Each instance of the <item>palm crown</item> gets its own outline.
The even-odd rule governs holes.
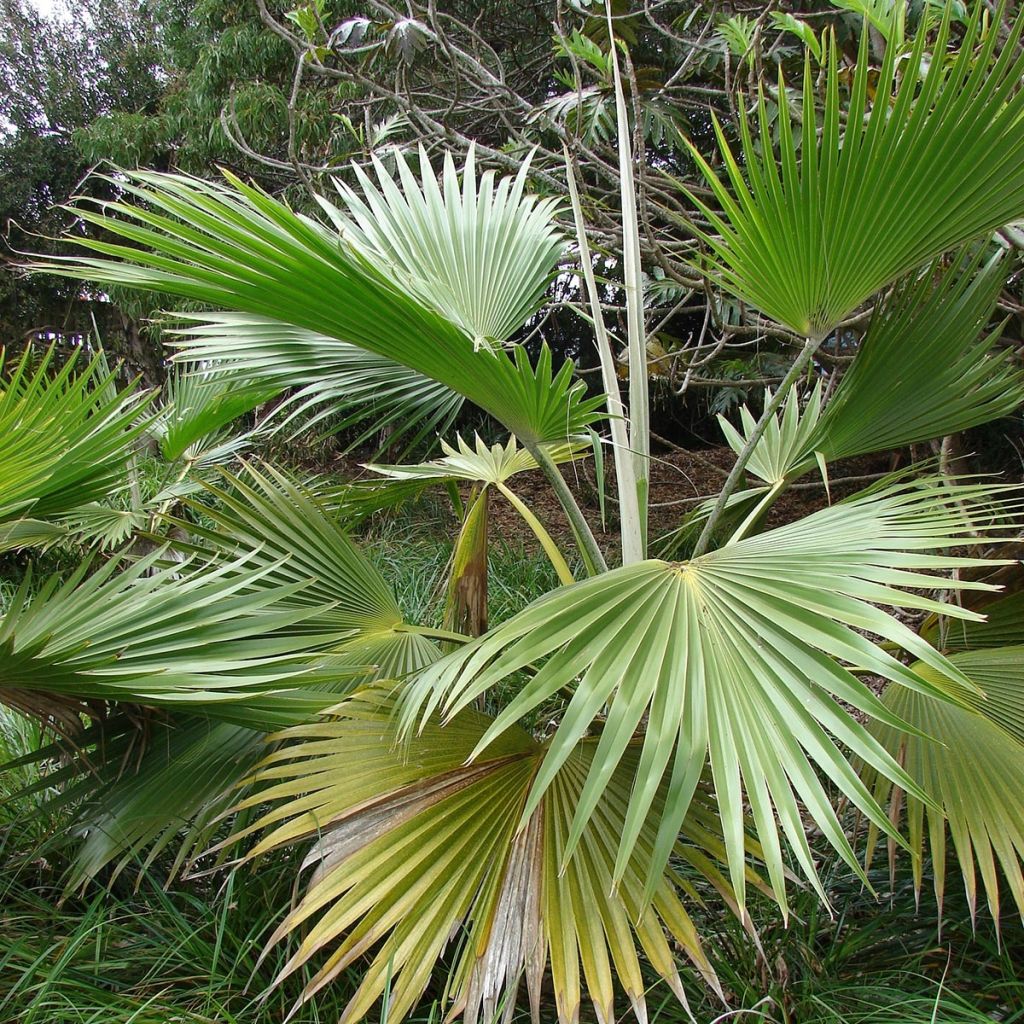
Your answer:
[[[23,360],[0,393],[4,544],[11,548],[85,535],[115,548],[137,527],[168,541],[18,592],[0,626],[0,698],[50,719],[84,753],[60,771],[90,827],[72,881],[175,847],[175,870],[205,852],[216,864],[303,842],[306,891],[273,938],[302,933],[284,973],[316,963],[306,999],[360,956],[370,960],[345,1019],[359,1020],[388,986],[393,1020],[414,1006],[453,933],[464,931],[449,985],[452,1011],[489,1021],[525,975],[535,1012],[549,967],[561,1021],[576,1021],[585,989],[601,1021],[614,1019],[615,978],[644,1019],[640,951],[682,998],[672,942],[713,987],[718,983],[686,907],[708,883],[744,921],[749,888],[768,890],[785,912],[792,866],[827,900],[806,834],[810,821],[858,874],[863,872],[836,809],[838,795],[919,859],[926,830],[944,885],[946,820],[973,900],[975,863],[996,908],[999,866],[1024,914],[1024,706],[1018,598],[993,599],[981,549],[1013,534],[1017,500],[1003,488],[935,473],[891,480],[783,527],[764,530],[765,513],[792,482],[841,458],[949,434],[1014,409],[1024,398],[1024,379],[986,333],[1002,278],[985,233],[1024,214],[1024,56],[977,17],[951,56],[948,20],[921,29],[907,54],[889,46],[870,102],[866,41],[846,95],[834,46],[826,49],[822,92],[808,62],[801,101],[780,85],[777,141],[761,94],[754,125],[742,120],[737,153],[718,129],[725,180],[696,155],[717,206],[693,197],[705,218],[703,267],[716,283],[806,340],[760,417],[724,429],[738,459],[719,498],[694,514],[696,544],[685,562],[648,558],[646,357],[626,99],[618,91],[630,385],[624,412],[585,239],[583,201],[570,171],[569,191],[606,389],[596,400],[545,348],[533,364],[514,339],[568,259],[552,201],[527,194],[527,165],[511,180],[445,159],[439,181],[423,153],[417,175],[401,154],[320,202],[325,220],[312,220],[232,177],[219,185],[171,174],[118,173],[123,200],[73,208],[114,240],[81,239],[89,253],[39,264],[41,269],[185,297],[214,307],[177,333],[175,362],[187,370],[162,409],[94,365],[49,378]],[[382,486],[339,494],[267,467],[223,470],[245,443],[219,434],[237,413],[288,387],[297,406],[397,425],[412,439],[448,426],[464,400],[484,409],[510,433],[505,444],[447,446],[444,457],[418,466],[375,466]],[[388,585],[336,518],[452,480],[474,485],[454,557],[448,629],[409,623]],[[563,585],[479,637],[456,612],[486,556],[487,495],[509,499],[542,543]],[[586,455],[602,419],[610,436],[620,507],[622,565],[599,547],[557,465]],[[795,390],[824,338],[868,300],[878,300],[867,336],[835,395]],[[104,513],[100,500],[130,468],[132,444],[150,430],[180,473],[147,507]],[[549,476],[575,534],[580,570],[515,490],[514,474],[539,467]],[[169,741],[147,745],[131,774],[118,771],[134,735],[130,718],[95,714],[107,701],[154,710]],[[29,460],[30,439],[57,417],[76,426]],[[521,725],[533,711],[556,708],[557,729],[538,737]],[[885,609],[913,609],[929,616],[919,633]],[[887,803],[906,808],[907,840]],[[964,758],[963,744],[993,752],[987,759]]]

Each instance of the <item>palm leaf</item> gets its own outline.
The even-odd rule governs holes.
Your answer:
[[[522,730],[508,730],[481,761],[464,763],[488,726],[487,718],[468,710],[443,728],[434,720],[406,748],[395,750],[389,721],[393,701],[377,689],[358,692],[321,721],[279,734],[280,748],[268,756],[250,780],[256,788],[238,807],[272,806],[230,840],[261,832],[248,857],[314,837],[303,867],[315,867],[302,900],[276,930],[272,943],[302,928],[303,936],[280,978],[316,959],[320,965],[300,998],[305,1002],[360,956],[373,951],[342,1021],[360,1020],[389,985],[389,1020],[402,1021],[422,993],[451,936],[462,933],[448,987],[452,1014],[462,1012],[470,1023],[511,1017],[517,981],[525,972],[537,1021],[540,982],[549,961],[560,1022],[578,1020],[582,986],[588,990],[600,1021],[614,1020],[611,964],[643,1020],[644,988],[636,945],[683,999],[669,934],[713,986],[717,982],[679,895],[694,895],[688,876],[702,876],[731,900],[729,886],[717,869],[723,845],[710,794],[701,786],[684,825],[680,873],[667,872],[656,885],[652,909],[642,914],[643,873],[631,862],[614,893],[610,889],[615,835],[626,817],[631,783],[639,752],[633,748],[611,781],[594,825],[585,832],[578,857],[560,874],[568,826],[594,754],[594,741],[582,744],[557,777],[543,803],[519,831],[520,817],[543,750]],[[651,847],[654,830],[646,828],[640,844]]]
[[[837,741],[887,777],[914,787],[898,764],[836,698],[898,729],[901,723],[847,667],[870,672],[915,690],[943,697],[940,685],[907,667],[861,633],[865,630],[911,652],[924,663],[970,689],[962,675],[907,627],[875,605],[940,610],[940,603],[915,593],[918,588],[986,589],[983,584],[934,578],[926,571],[978,563],[949,553],[950,548],[979,543],[977,535],[1001,524],[985,507],[992,490],[975,484],[945,489],[932,483],[894,486],[819,511],[803,520],[726,546],[684,564],[647,561],[554,591],[484,636],[431,666],[411,682],[401,715],[406,732],[439,708],[447,720],[514,673],[531,672],[473,751],[478,757],[522,716],[562,693],[570,697],[531,790],[523,820],[536,808],[558,771],[603,709],[606,717],[590,775],[574,814],[568,846],[573,850],[634,734],[647,722],[643,753],[619,849],[615,875],[624,870],[652,805],[654,783],[672,764],[672,800],[665,812],[653,872],[659,873],[709,752],[725,828],[733,886],[743,901],[742,800],[749,801],[773,886],[785,906],[780,826],[806,876],[819,885],[797,800],[848,863],[856,861],[815,768],[884,830],[889,822],[836,746]],[[949,605],[945,613],[970,618],[977,614]]]
[[[768,104],[762,89],[758,103],[760,140],[756,142],[746,113],[741,118],[741,156],[736,158],[718,122],[715,128],[731,191],[692,145],[690,150],[721,205],[721,214],[690,192],[690,198],[711,224],[710,233],[698,232],[711,251],[708,266],[719,285],[805,337],[822,338],[877,291],[942,253],[1024,215],[1024,91],[1020,87],[1024,63],[1018,44],[1024,24],[1019,18],[1005,40],[978,15],[971,19],[955,58],[944,59],[950,36],[948,11],[935,36],[934,53],[922,78],[903,70],[921,67],[933,25],[925,17],[906,61],[899,47],[889,45],[878,77],[875,103],[868,109],[870,67],[867,32],[863,34],[843,132],[841,113],[838,56],[833,38],[827,60],[824,115],[819,127],[814,70],[806,65],[802,102],[795,112],[786,86],[780,82],[778,153],[772,148]]]
[[[945,652],[954,652],[1016,646],[1024,646],[1024,591],[1019,591],[1008,596],[985,604],[983,608],[984,618],[980,620],[949,619],[942,617],[937,617],[927,623],[921,634],[934,646]]]
[[[477,180],[475,150],[470,147],[460,182],[451,154],[445,156],[440,188],[424,148],[419,148],[420,180],[416,178],[399,149],[391,152],[400,179],[397,183],[378,157],[370,155],[379,188],[358,164],[353,166],[362,194],[335,178],[344,211],[323,199],[319,201],[344,240],[373,265],[387,267],[410,291],[462,329],[479,347],[508,341],[540,307],[566,244],[553,222],[558,200],[538,199],[526,194],[530,160],[524,160],[515,178],[496,180],[493,171],[487,171]]]
[[[182,317],[196,321],[193,326],[173,332],[187,338],[177,359],[199,366],[214,364],[227,372],[259,382],[276,391],[297,389],[268,414],[264,429],[304,431],[321,424],[333,433],[359,425],[361,433],[350,443],[353,448],[386,431],[391,446],[404,440],[408,448],[448,428],[464,402],[461,396],[445,385],[378,354],[328,336],[266,318],[227,312]]]
[[[882,697],[889,709],[920,732],[914,734],[899,733],[879,722],[871,725],[872,732],[897,757],[934,806],[928,807],[870,771],[864,773],[879,800],[889,799],[894,819],[905,815],[918,888],[922,880],[922,859],[926,838],[931,857],[935,893],[941,907],[947,876],[947,825],[973,916],[978,898],[978,873],[997,928],[1000,920],[1000,873],[1019,912],[1024,919],[1024,877],[1020,868],[1024,857],[1024,646],[961,652],[950,657],[950,664],[984,690],[986,699],[968,695],[969,707],[959,707],[893,686]],[[932,669],[921,666],[920,671],[942,685],[948,685]],[[868,856],[874,847],[878,834],[869,833]]]
[[[964,252],[945,268],[937,264],[900,282],[877,309],[855,358],[823,412],[820,383],[807,397],[802,409],[795,394],[790,395],[781,414],[772,417],[746,465],[749,472],[778,489],[821,464],[876,451],[897,448],[968,429],[1008,414],[1024,402],[1024,372],[1012,364],[1012,350],[996,350],[999,330],[981,335],[993,314],[1005,277],[998,259],[979,270],[981,255]],[[738,454],[755,428],[755,419],[744,405],[739,430],[720,415],[719,421],[728,443]]]
[[[1024,372],[1012,363],[1012,349],[996,349],[1000,330],[983,334],[992,316],[1006,276],[1000,260],[993,260],[979,272],[980,256],[963,253],[945,269],[934,265],[925,273],[908,278],[895,288],[876,312],[858,354],[804,447],[804,458],[817,451],[830,461],[900,447],[961,431],[1009,414],[1024,401]]]
[[[101,499],[122,487],[135,441],[146,428],[145,410],[152,398],[131,385],[120,391],[116,388],[116,373],[108,370],[101,354],[76,372],[81,360],[73,355],[58,371],[53,369],[54,349],[50,349],[34,368],[31,352],[27,351],[0,383],[0,519],[8,520],[29,514],[37,518],[58,514]]]
[[[200,708],[208,715],[261,726],[267,719],[260,702],[269,704],[271,724],[292,699],[312,713],[324,705],[323,699],[307,698],[305,686],[331,678],[314,672],[309,655],[345,637],[342,632],[287,632],[318,609],[297,607],[288,600],[304,587],[301,582],[260,588],[257,583],[277,567],[245,567],[245,557],[217,566],[157,568],[163,552],[159,550],[131,565],[114,558],[94,570],[87,561],[65,580],[51,576],[34,592],[29,572],[0,622],[0,697],[22,708],[36,694],[92,701],[110,700],[182,708]]]
[[[267,401],[276,393],[276,389],[249,381],[234,373],[201,372],[183,373],[179,370],[169,377],[164,387],[160,413],[150,428],[165,459],[172,462],[186,456],[190,461],[215,462],[226,447],[229,452],[240,450],[237,440],[225,432],[226,428],[241,416]]]
[[[108,258],[70,257],[33,264],[39,270],[166,293],[281,322],[342,341],[389,359],[442,383],[476,403],[524,441],[560,441],[585,431],[600,402],[583,398],[583,383],[573,382],[570,362],[553,375],[550,352],[545,346],[534,369],[520,347],[513,355],[479,342],[413,289],[391,262],[373,261],[324,225],[296,213],[264,193],[231,177],[224,186],[178,175],[137,172],[116,183],[135,203],[79,201],[75,215],[141,247],[83,238],[71,240]],[[531,254],[509,246],[508,263],[531,262]],[[484,234],[484,245],[501,247],[505,236]],[[495,263],[488,255],[479,264],[489,269]],[[463,230],[477,223],[462,219]],[[459,208],[447,212],[458,221]]]

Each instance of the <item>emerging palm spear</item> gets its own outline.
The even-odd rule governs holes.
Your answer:
[[[76,734],[77,758],[56,773],[86,830],[72,883],[175,848],[174,871],[206,851],[218,862],[304,842],[306,890],[273,937],[302,933],[284,973],[314,965],[304,1000],[357,960],[363,976],[345,1019],[359,1020],[388,987],[392,1021],[415,1006],[443,953],[449,956],[448,1008],[474,1022],[511,1009],[524,976],[536,1018],[548,969],[560,1021],[576,1021],[585,989],[602,1021],[614,1019],[615,980],[645,1020],[643,958],[682,996],[676,952],[718,986],[687,908],[712,889],[747,925],[746,891],[756,885],[786,909],[787,880],[797,871],[825,898],[806,835],[810,824],[862,875],[836,807],[840,797],[920,860],[926,823],[941,897],[948,823],[972,902],[976,864],[998,917],[999,867],[1024,914],[1024,640],[1018,596],[994,600],[985,575],[1008,563],[966,554],[1011,536],[1015,506],[997,487],[935,474],[894,479],[797,521],[765,531],[765,513],[794,480],[837,459],[951,434],[1013,410],[1024,398],[1024,379],[986,331],[1005,274],[985,233],[1024,216],[1024,66],[1018,26],[1007,41],[978,17],[952,53],[948,21],[921,29],[908,54],[890,45],[881,70],[871,70],[865,41],[848,91],[832,45],[821,81],[808,64],[802,104],[781,100],[776,143],[762,94],[754,128],[743,117],[739,159],[719,132],[726,184],[697,156],[718,206],[696,200],[713,281],[803,339],[793,366],[757,420],[744,409],[742,430],[724,426],[738,459],[721,495],[687,523],[691,557],[678,563],[647,556],[649,446],[642,290],[626,104],[619,89],[630,401],[623,409],[571,174],[570,189],[606,391],[596,400],[543,350],[535,366],[511,340],[537,310],[567,254],[551,202],[526,195],[527,170],[510,180],[445,161],[440,185],[424,155],[419,180],[402,157],[322,204],[325,221],[308,218],[233,178],[221,185],[169,174],[119,174],[124,201],[74,207],[116,241],[79,240],[94,253],[39,265],[51,272],[182,296],[218,308],[180,333],[177,360],[192,367],[164,408],[113,390],[99,367],[53,379],[21,362],[0,395],[4,543],[12,547],[86,536],[116,547],[136,529],[164,531],[172,544],[18,592],[0,626],[0,698]],[[235,458],[241,443],[218,434],[240,408],[296,388],[290,407],[394,425],[411,437],[446,428],[467,399],[509,430],[506,445],[447,446],[444,458],[418,466],[374,467],[389,480],[376,489],[333,489],[254,466],[212,482],[207,467]],[[475,485],[456,547],[445,630],[410,624],[379,573],[337,521],[453,480]],[[519,509],[552,560],[562,585],[487,633],[470,635],[491,494]],[[621,522],[621,566],[600,548],[556,465],[584,454],[599,419],[610,433]],[[146,507],[118,511],[103,503],[141,430],[157,435],[176,479]],[[830,398],[797,392],[821,343],[868,301],[876,308],[857,357]],[[577,554],[563,550],[514,489],[516,473],[540,467],[551,479],[577,539]],[[883,608],[927,613],[919,633]],[[522,721],[556,723],[534,735]],[[880,698],[863,677],[887,681]]]

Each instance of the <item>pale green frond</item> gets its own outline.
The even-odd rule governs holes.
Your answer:
[[[274,572],[277,566],[247,566],[245,557],[221,565],[194,567],[180,564],[158,569],[162,550],[130,564],[114,557],[94,569],[87,561],[65,580],[51,576],[33,593],[30,573],[0,620],[0,698],[13,691],[95,701],[110,700],[181,708],[202,708],[207,715],[238,721],[264,721],[258,703],[272,693],[285,705],[290,699],[285,691],[323,680],[311,667],[309,654],[340,640],[339,632],[287,632],[316,610],[288,602],[304,586],[304,582],[260,588],[259,579]]]
[[[146,409],[153,397],[132,386],[118,390],[115,372],[109,371],[100,355],[87,364],[73,355],[61,368],[54,368],[52,347],[35,366],[30,350],[8,368],[0,365],[0,519],[8,520],[27,515],[37,519],[55,515],[104,498],[122,487],[135,442],[146,427]]]
[[[371,441],[379,444],[379,435],[386,431],[388,445],[413,445],[447,429],[463,404],[463,398],[444,384],[378,354],[328,336],[264,317],[228,312],[181,316],[195,325],[172,332],[188,340],[177,343],[182,349],[176,360],[197,366],[212,365],[276,391],[295,389],[266,416],[261,426],[268,431],[306,431],[321,425],[333,432],[358,426],[360,430],[351,447]]]
[[[786,482],[796,466],[806,459],[808,451],[813,451],[813,439],[821,414],[822,390],[819,382],[809,395],[804,408],[800,409],[800,400],[796,392],[791,392],[785,402],[781,415],[777,414],[770,419],[762,435],[755,446],[746,466],[747,471],[772,486]],[[741,428],[737,429],[724,416],[719,415],[718,420],[727,444],[739,455],[757,425],[747,405],[740,408]],[[769,401],[772,392],[765,390],[765,403]]]
[[[571,362],[554,374],[546,346],[534,368],[520,346],[513,354],[483,344],[414,291],[389,262],[371,260],[322,223],[300,215],[272,197],[229,176],[226,185],[173,174],[120,172],[116,187],[132,202],[79,202],[72,209],[78,217],[101,228],[104,239],[113,236],[133,245],[76,235],[68,240],[102,256],[72,256],[33,263],[38,270],[178,296],[282,323],[348,343],[391,360],[443,384],[477,404],[523,440],[559,442],[584,432],[595,416],[600,400],[585,398],[583,382],[573,381]],[[229,363],[235,356],[225,350],[220,358]],[[509,255],[513,266],[520,255],[513,248]]]
[[[343,239],[374,266],[387,267],[408,290],[461,328],[478,345],[506,342],[540,307],[566,245],[553,220],[559,202],[526,194],[530,160],[524,161],[515,177],[496,180],[492,170],[477,177],[475,151],[471,146],[460,178],[450,153],[445,155],[440,187],[424,148],[419,149],[419,181],[398,149],[390,152],[398,173],[397,181],[377,156],[371,157],[378,184],[357,164],[353,166],[361,192],[335,178],[344,211],[322,199],[320,203]]]
[[[394,465],[366,464],[366,468],[393,479],[461,480],[490,485],[504,483],[514,475],[538,469],[538,464],[529,451],[519,447],[513,435],[503,446],[500,442],[489,446],[477,435],[472,447],[459,435],[456,447],[442,441],[443,458],[420,464]],[[589,443],[544,446],[549,456],[556,464],[572,461],[590,448]]]
[[[887,707],[920,733],[907,735],[878,722],[871,725],[872,733],[904,764],[907,772],[935,806],[928,807],[869,770],[863,774],[880,800],[890,799],[894,815],[905,816],[918,887],[922,881],[922,858],[927,840],[936,896],[941,905],[947,879],[947,834],[951,839],[973,915],[978,897],[978,876],[997,928],[1001,910],[1000,893],[1003,882],[1023,919],[1024,908],[1024,645],[952,654],[948,661],[984,691],[985,697],[972,697],[969,708],[955,706],[899,687],[890,687],[882,698]],[[921,673],[942,685],[944,681],[932,667],[918,666]],[[869,857],[877,835],[869,835]]]
[[[904,624],[878,607],[913,608],[969,617],[974,613],[921,596],[921,588],[984,589],[984,585],[936,577],[931,572],[979,563],[949,552],[979,542],[978,533],[1005,528],[1005,515],[987,509],[994,489],[978,485],[943,488],[902,484],[857,497],[784,527],[733,543],[684,564],[647,560],[547,594],[516,616],[425,670],[405,692],[401,718],[407,735],[437,710],[447,718],[474,704],[489,688],[523,671],[531,673],[490,726],[474,753],[479,757],[523,716],[560,693],[570,698],[532,787],[524,821],[599,714],[605,717],[592,769],[573,818],[568,849],[573,850],[634,734],[646,724],[643,757],[619,849],[615,877],[621,874],[653,802],[655,783],[674,761],[676,778],[661,827],[667,837],[679,826],[708,753],[722,811],[733,886],[743,900],[742,808],[749,802],[773,886],[785,906],[780,828],[806,876],[818,883],[799,805],[852,866],[856,861],[822,784],[823,777],[885,830],[888,820],[849,765],[843,747],[904,786],[913,786],[900,767],[837,701],[898,727],[899,723],[852,670],[866,671],[918,691],[944,696],[935,682],[908,668],[864,633],[872,634],[901,647],[970,690],[971,684]],[[660,872],[671,846],[662,841],[652,871]]]
[[[817,71],[806,65],[802,101],[780,83],[777,150],[772,143],[772,127],[766,95],[758,97],[758,139],[741,104],[741,153],[735,154],[720,125],[715,125],[728,179],[728,186],[692,145],[691,153],[709,183],[721,213],[691,192],[689,197],[711,225],[701,236],[711,253],[706,267],[719,285],[802,336],[820,339],[876,292],[939,255],[1024,214],[1024,88],[1024,54],[1018,46],[1024,22],[1018,18],[1006,39],[995,29],[1004,9],[989,23],[978,7],[954,56],[945,60],[950,38],[948,14],[939,26],[924,17],[910,54],[888,45],[870,106],[868,33],[864,31],[845,118],[840,97],[840,62],[834,39],[827,58],[823,120],[817,116]],[[922,77],[905,70],[923,67],[930,38],[934,55]]]
[[[560,1023],[579,1020],[581,992],[588,993],[600,1021],[614,1020],[612,964],[641,1021],[646,1019],[638,950],[683,999],[675,961],[681,949],[712,986],[717,984],[681,898],[693,898],[690,878],[700,876],[730,899],[730,888],[716,867],[722,858],[722,841],[711,795],[702,785],[682,830],[679,869],[660,876],[650,907],[645,904],[643,867],[631,861],[613,893],[614,839],[626,816],[639,749],[632,745],[582,839],[578,857],[560,874],[568,828],[594,756],[595,741],[583,742],[558,775],[544,801],[520,830],[520,819],[543,749],[519,729],[508,730],[482,759],[466,764],[490,721],[477,711],[466,711],[443,728],[434,720],[406,745],[395,748],[391,721],[393,699],[373,689],[357,693],[320,720],[275,736],[278,746],[252,774],[252,791],[239,806],[264,808],[255,821],[237,834],[261,833],[248,857],[315,836],[302,867],[314,869],[303,897],[274,933],[272,943],[299,930],[301,938],[281,977],[315,960],[316,969],[301,998],[305,1002],[355,960],[370,956],[342,1021],[360,1021],[390,983],[389,1019],[400,1022],[420,997],[439,958],[458,936],[446,996],[450,1015],[461,1013],[469,1024],[509,1018],[519,980],[525,975],[538,1021],[540,983],[549,962]],[[644,828],[639,846],[651,849],[658,831],[653,823]],[[667,787],[662,781],[657,800],[664,801]]]

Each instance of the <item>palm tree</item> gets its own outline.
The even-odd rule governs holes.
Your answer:
[[[930,471],[896,478],[781,527],[765,529],[765,513],[795,480],[844,457],[946,435],[1014,410],[1024,399],[1024,377],[986,331],[1005,275],[987,233],[1024,215],[1023,23],[1004,40],[979,13],[951,53],[949,13],[870,69],[866,33],[847,93],[834,43],[826,41],[822,95],[809,57],[800,100],[779,83],[777,141],[765,92],[741,123],[737,152],[718,128],[724,180],[693,150],[716,206],[691,193],[702,250],[694,258],[715,284],[800,338],[796,359],[760,415],[723,429],[738,457],[719,497],[692,517],[686,560],[649,557],[647,493],[650,461],[643,300],[627,104],[618,87],[629,393],[623,406],[591,266],[578,185],[568,174],[582,276],[588,286],[606,393],[596,400],[544,348],[534,365],[513,339],[568,258],[552,201],[527,194],[527,166],[512,180],[445,160],[439,181],[423,153],[419,177],[400,154],[321,202],[324,219],[310,219],[229,175],[223,184],[159,173],[117,173],[123,200],[73,207],[109,239],[78,239],[91,253],[37,264],[50,272],[177,295],[215,307],[180,332],[175,360],[192,369],[162,416],[169,460],[225,424],[222,399],[179,398],[234,378],[257,396],[295,386],[299,405],[398,423],[413,437],[444,427],[467,399],[509,431],[505,445],[456,443],[422,466],[377,467],[386,481],[376,497],[346,492],[344,509],[457,480],[475,485],[454,561],[456,575],[476,571],[490,492],[511,501],[557,568],[560,586],[481,636],[409,623],[385,581],[334,516],[339,496],[266,466],[181,476],[153,514],[184,563],[164,549],[124,556],[18,592],[0,626],[0,697],[73,729],[78,757],[59,770],[88,836],[77,857],[74,883],[176,847],[176,871],[205,850],[215,866],[305,843],[306,891],[272,939],[302,932],[284,975],[315,962],[306,1000],[357,959],[367,965],[344,1019],[360,1020],[387,988],[392,1021],[413,1008],[455,934],[449,1008],[473,1022],[512,1012],[516,984],[525,976],[536,1019],[548,969],[561,1021],[577,1021],[584,990],[602,1021],[613,1020],[616,981],[645,1020],[641,954],[683,999],[673,942],[713,988],[718,984],[689,911],[709,885],[748,927],[747,891],[768,891],[785,913],[794,871],[827,899],[807,836],[810,825],[864,878],[837,807],[842,800],[920,863],[926,822],[940,896],[945,877],[945,821],[973,901],[975,865],[997,914],[1000,869],[1024,914],[1024,687],[1018,596],[994,600],[992,546],[1014,534],[1018,501],[1004,487]],[[74,395],[91,429],[55,448],[48,472],[11,460],[14,523],[49,522],[55,490],[67,516],[107,485],[115,430],[126,465],[143,410],[99,397],[107,382],[84,376]],[[600,546],[556,464],[585,455],[597,423],[607,423],[620,506],[620,563]],[[817,348],[867,303],[875,309],[855,361],[830,398],[800,382],[815,375]],[[535,466],[547,474],[576,536],[576,556],[561,550],[509,480]],[[52,401],[19,370],[0,398],[1,444],[25,452],[17,411]],[[535,735],[521,723],[540,709],[556,729]],[[903,608],[929,616],[918,633],[892,612]],[[142,744],[139,717],[165,741]]]

